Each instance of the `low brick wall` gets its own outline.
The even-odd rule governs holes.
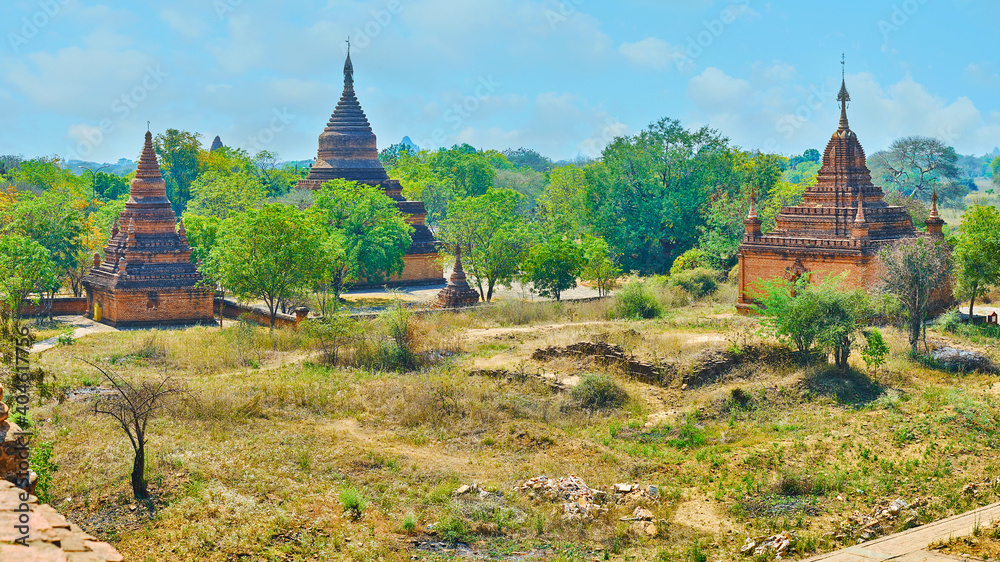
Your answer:
[[[238,319],[242,318],[266,326],[270,326],[270,317],[269,313],[265,308],[243,305],[235,301],[228,299],[224,299],[224,317],[232,319]],[[293,315],[285,314],[278,312],[275,318],[275,327],[282,328],[293,328],[297,327],[298,323],[305,319],[305,315]],[[217,315],[223,302],[223,299],[217,297],[214,300],[214,311]]]
[[[58,297],[53,301],[52,316],[75,315],[85,315],[87,312],[87,299],[84,297],[79,298],[71,297]],[[35,316],[41,314],[41,302],[39,305],[29,302],[23,305],[22,314],[25,316]]]

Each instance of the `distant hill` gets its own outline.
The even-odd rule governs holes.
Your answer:
[[[992,157],[997,158],[995,157],[1000,157],[1000,147],[995,147],[992,153],[991,154]]]
[[[415,144],[408,136],[404,136],[402,140],[400,141],[400,145],[408,147],[412,153],[417,153],[420,151],[420,147]]]
[[[85,174],[87,169],[96,172],[101,168],[104,168],[100,171],[117,175],[122,176],[129,174],[137,169],[137,164],[131,160],[123,158],[114,164],[104,163],[98,163],[86,161],[74,160],[69,160],[62,163],[65,168],[69,169],[73,174],[80,175]]]

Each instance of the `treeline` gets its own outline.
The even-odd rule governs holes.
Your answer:
[[[581,277],[604,291],[622,271],[645,275],[700,268],[712,269],[722,279],[733,266],[752,196],[767,231],[782,207],[800,202],[804,190],[815,183],[822,154],[814,148],[792,158],[738,148],[715,129],[687,129],[674,119],[662,119],[638,134],[616,138],[597,159],[558,164],[533,150],[480,151],[468,145],[416,153],[405,145],[390,146],[378,156],[392,178],[402,181],[406,198],[423,201],[448,258],[461,246],[467,271],[486,302],[497,288],[521,278],[537,292],[557,298]],[[274,309],[287,308],[303,293],[325,304],[353,283],[378,283],[400,271],[410,229],[381,192],[336,182],[318,194],[293,188],[309,169],[282,164],[273,152],[248,153],[228,146],[209,152],[198,134],[171,129],[155,137],[155,147],[174,210],[183,217],[195,256],[207,277],[238,293],[234,263],[226,263],[222,255],[250,244],[277,252],[282,244],[264,228],[290,228],[292,223],[319,230],[302,236],[324,247],[321,258],[308,252],[286,257],[290,262],[306,260],[324,267],[288,282],[288,288],[243,295],[275,302]],[[0,290],[6,302],[68,290],[80,295],[80,280],[104,245],[112,222],[124,207],[133,173],[123,176],[94,170],[75,175],[56,158],[27,159],[2,155],[0,165],[0,258],[5,286]],[[922,226],[931,194],[936,191],[945,205],[963,206],[966,193],[1000,181],[1000,158],[961,156],[939,140],[913,137],[899,140],[868,158],[874,182],[883,187],[891,203],[906,205],[918,226]],[[260,234],[258,241],[235,240],[237,231]],[[13,271],[36,272],[35,276],[13,275]]]

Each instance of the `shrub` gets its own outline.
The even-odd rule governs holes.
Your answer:
[[[348,513],[352,519],[356,520],[360,518],[367,506],[368,501],[358,489],[352,486],[341,490],[340,495],[340,500],[343,507],[343,511]]]
[[[76,330],[73,328],[68,328],[58,335],[58,344],[66,346],[73,345],[75,342],[74,334]]]
[[[683,271],[671,276],[670,285],[681,288],[696,298],[700,298],[715,293],[718,288],[718,284],[715,271],[704,268],[695,269]]]
[[[356,340],[360,333],[357,322],[348,316],[338,312],[332,312],[325,317],[306,321],[305,328],[307,334],[316,339],[317,343],[323,354],[323,361],[330,365],[336,366],[338,362],[340,349]]]
[[[408,513],[404,518],[402,524],[402,528],[405,533],[409,534],[413,534],[416,529],[416,516],[412,513]]]
[[[684,271],[687,271],[705,267],[709,265],[708,256],[705,252],[699,249],[693,248],[688,250],[675,259],[670,270],[670,275],[673,276]]]
[[[442,521],[435,526],[435,530],[440,537],[445,541],[451,543],[464,542],[468,540],[471,534],[469,526],[465,520],[454,515]]]
[[[589,374],[583,376],[577,386],[573,388],[570,394],[572,400],[583,408],[594,410],[603,409],[616,409],[622,407],[628,400],[628,393],[615,383],[611,377],[606,375]]]
[[[878,369],[885,364],[888,355],[890,350],[880,330],[873,328],[865,333],[866,341],[866,345],[861,349],[862,358],[868,368],[872,370],[873,374],[877,374]]]
[[[659,317],[663,311],[655,296],[647,284],[639,281],[633,281],[622,288],[615,296],[615,305],[613,309],[613,315],[618,318],[639,319],[646,319]]]
[[[960,313],[958,309],[951,309],[944,313],[935,321],[935,325],[944,332],[949,333],[956,333],[961,323]]]
[[[52,497],[48,494],[52,485],[53,473],[58,470],[58,465],[53,461],[52,442],[43,442],[34,449],[31,456],[31,466],[38,478],[36,486],[35,492],[41,502],[47,503],[51,502]]]

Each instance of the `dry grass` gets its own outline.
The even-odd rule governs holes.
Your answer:
[[[751,365],[739,368],[717,383],[692,390],[649,386],[587,360],[531,361],[535,348],[603,338],[646,360],[688,358],[707,346],[738,347],[757,340],[755,320],[732,315],[732,287],[724,284],[715,297],[672,308],[660,320],[607,321],[609,302],[500,304],[482,311],[425,315],[412,320],[414,353],[429,360],[415,372],[386,372],[317,366],[314,345],[304,334],[240,326],[96,335],[44,353],[38,360],[67,391],[99,380],[80,357],[138,377],[173,372],[191,390],[182,403],[150,428],[148,472],[155,503],[129,511],[130,446],[108,421],[91,416],[85,400],[50,401],[33,407],[42,441],[52,441],[57,464],[53,494],[58,508],[91,532],[113,541],[129,560],[409,559],[434,555],[410,549],[405,539],[436,523],[498,553],[550,546],[556,559],[592,559],[594,552],[633,559],[683,559],[696,548],[711,560],[732,560],[746,536],[795,529],[803,551],[828,550],[839,545],[824,536],[851,512],[882,498],[932,496],[921,517],[928,520],[996,500],[996,490],[988,486],[975,496],[960,494],[961,485],[996,473],[993,450],[1000,446],[1000,390],[988,376],[945,374],[916,365],[907,358],[905,336],[892,328],[884,330],[892,352],[887,371],[873,380],[857,372],[847,377],[823,366]],[[633,538],[618,517],[631,514],[631,506],[619,506],[592,523],[562,521],[560,504],[532,501],[513,489],[525,479],[542,474],[559,477],[575,473],[594,487],[626,482],[658,485],[662,500],[649,506],[666,523],[656,539]],[[577,407],[571,396],[529,377],[494,378],[469,374],[483,366],[512,372],[610,376],[630,397],[622,408],[590,411]],[[474,481],[505,496],[502,506],[451,497],[456,486]],[[341,492],[358,488],[369,503],[358,519],[343,511]],[[383,328],[372,319],[362,329],[370,334]]]

